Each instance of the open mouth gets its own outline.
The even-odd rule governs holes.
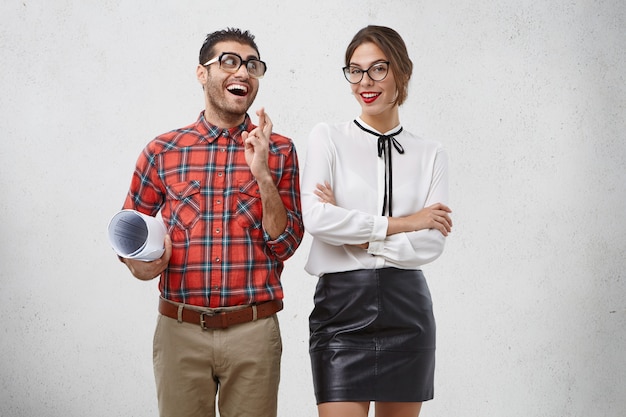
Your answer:
[[[237,96],[246,96],[248,92],[248,87],[244,85],[240,84],[232,84],[228,86],[227,85],[227,90],[231,93]]]

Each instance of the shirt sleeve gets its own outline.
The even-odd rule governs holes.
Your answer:
[[[387,218],[383,216],[373,215],[357,210],[352,210],[333,205],[320,202],[318,197],[314,194],[317,184],[327,182],[333,187],[333,174],[335,170],[335,157],[336,153],[331,139],[328,125],[320,122],[310,133],[308,143],[302,183],[302,199],[304,223],[307,231],[317,239],[330,245],[337,246],[348,244],[361,244],[372,241],[384,240],[388,223]]]
[[[165,199],[165,191],[155,166],[155,161],[154,142],[150,142],[138,157],[127,196],[123,206],[124,209],[133,209],[152,216],[156,215],[162,206]]]
[[[295,145],[292,144],[290,150],[287,154],[282,172],[284,172],[277,185],[278,191],[287,213],[287,224],[283,233],[272,241],[270,237],[264,230],[264,234],[268,247],[277,259],[284,261],[293,255],[300,244],[304,234],[304,227],[302,217],[302,212],[300,198],[300,184],[298,160]]]
[[[368,252],[372,255],[380,256],[390,261],[395,265],[406,268],[417,268],[438,258],[443,252],[446,238],[438,230],[430,229],[413,232],[400,233],[388,236],[381,240],[370,241]],[[439,149],[435,156],[433,166],[432,179],[424,208],[436,203],[448,204],[448,158],[445,149]]]

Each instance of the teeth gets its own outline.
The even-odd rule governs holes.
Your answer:
[[[247,92],[247,87],[242,85],[236,84],[235,84],[228,86],[227,89],[232,92],[236,92],[245,93]]]
[[[364,93],[361,95],[365,98],[372,98],[377,96],[379,94],[375,93]]]

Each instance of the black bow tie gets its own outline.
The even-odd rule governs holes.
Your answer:
[[[401,127],[395,132],[388,135],[381,135],[364,127],[355,120],[354,123],[361,129],[366,132],[378,137],[378,157],[385,157],[385,188],[382,215],[384,216],[387,210],[389,217],[392,217],[392,169],[391,150],[392,144],[399,154],[404,154],[404,150],[402,146],[395,138],[395,136],[402,132],[403,128]]]

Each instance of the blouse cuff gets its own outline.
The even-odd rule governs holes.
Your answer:
[[[373,228],[369,242],[368,249],[368,253],[374,255],[378,255],[383,253],[384,247],[388,226],[388,218],[384,216],[378,216],[374,218],[374,223]]]

